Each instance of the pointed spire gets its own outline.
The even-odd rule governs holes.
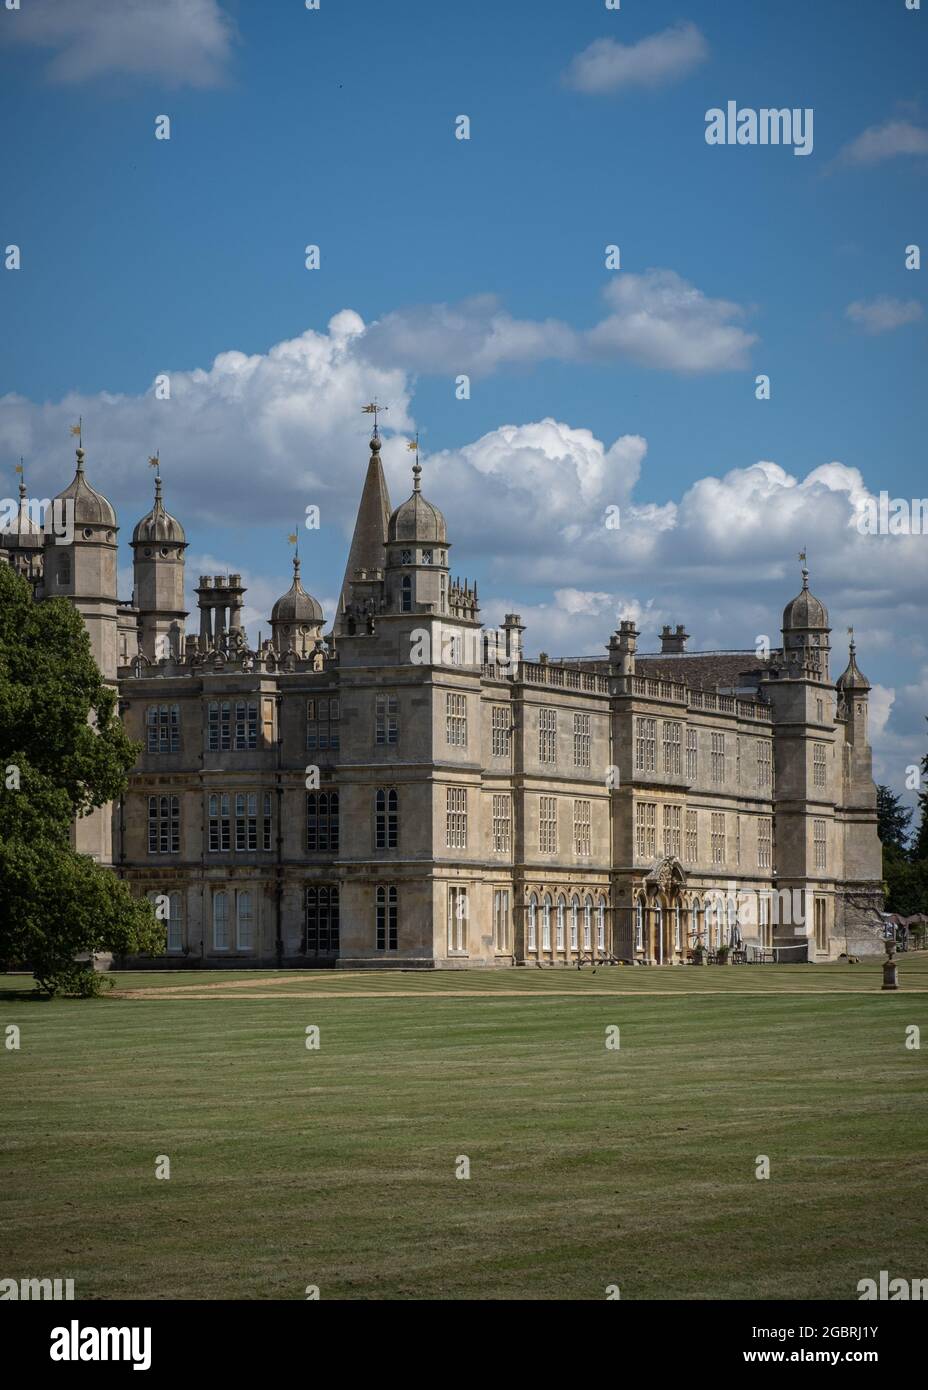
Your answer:
[[[387,487],[380,456],[381,442],[379,435],[375,434],[369,444],[371,454],[360,500],[338,605],[338,613],[343,612],[350,598],[350,586],[357,570],[383,569],[385,562],[384,548],[391,508]]]

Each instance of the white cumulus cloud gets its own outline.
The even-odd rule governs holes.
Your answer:
[[[733,302],[709,297],[671,270],[648,269],[643,275],[622,273],[608,284],[604,294],[611,313],[586,334],[586,347],[594,357],[624,356],[642,365],[690,373],[741,368],[746,364],[750,348],[757,338],[737,325],[745,310]]]
[[[686,75],[707,58],[710,46],[701,32],[692,22],[683,22],[631,44],[624,44],[611,38],[598,39],[573,58],[564,76],[564,84],[579,91],[594,94],[608,93],[635,87],[655,87]]]
[[[882,124],[869,127],[842,148],[838,156],[839,163],[861,166],[871,165],[902,156],[911,155],[928,155],[928,130],[905,120],[889,120]]]
[[[45,74],[53,82],[76,84],[113,73],[157,78],[173,86],[211,87],[223,82],[238,33],[234,22],[215,0],[24,0],[20,12],[3,26],[3,40],[52,51]]]
[[[873,334],[883,333],[911,323],[920,321],[923,316],[922,305],[915,299],[904,301],[887,296],[879,296],[871,300],[854,301],[846,307],[845,316],[867,332]]]

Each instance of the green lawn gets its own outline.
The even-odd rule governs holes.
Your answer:
[[[901,960],[901,992],[881,994],[879,961],[859,966],[568,970],[416,974],[232,972],[122,974],[116,984],[133,995],[86,1001],[35,1001],[27,977],[0,977],[0,1025],[21,1027],[21,1050],[0,1052],[0,1274],[73,1278],[78,1298],[302,1298],[307,1284],[319,1285],[322,1298],[605,1298],[606,1285],[619,1284],[623,1298],[854,1298],[861,1277],[928,1276],[928,1084],[928,954]],[[913,1023],[923,1030],[923,1050],[907,1050],[904,1030]],[[170,1156],[171,1180],[155,1180],[155,1159]],[[771,1179],[755,1179],[755,1156],[770,1157]],[[321,1028],[321,1050],[305,1049],[305,1028]],[[621,1027],[620,1051],[604,1047],[609,1025]],[[470,1158],[470,1180],[455,1178],[457,1156]]]

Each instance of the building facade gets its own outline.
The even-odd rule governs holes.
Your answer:
[[[242,625],[243,590],[239,575],[199,577],[197,632],[186,632],[183,526],[165,510],[159,477],[153,505],[133,531],[134,595],[130,604],[116,596],[116,513],[85,478],[82,448],[74,480],[60,496],[74,504],[73,542],[58,545],[32,522],[26,509],[0,539],[0,558],[31,579],[38,599],[65,594],[83,615],[100,669],[119,691],[121,718],[142,752],[121,802],[76,824],[76,843],[155,901],[167,924],[168,956],[179,964],[431,968],[499,967],[609,960],[669,965],[734,947],[755,958],[818,962],[882,949],[874,908],[881,906],[881,860],[867,723],[869,688],[852,647],[845,672],[831,680],[829,614],[802,577],[802,589],[783,611],[782,647],[760,658],[754,652],[690,653],[684,628],[661,632],[661,651],[642,654],[633,622],[622,621],[601,656],[526,661],[520,616],[510,613],[498,633],[482,629],[476,586],[452,578],[446,518],[422,495],[417,458],[410,498],[391,508],[375,432],[338,606],[328,627],[320,605],[303,587],[297,557],[291,587],[273,607],[270,637],[253,651]]]

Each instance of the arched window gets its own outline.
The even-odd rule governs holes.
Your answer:
[[[727,902],[727,944],[734,946],[736,941],[737,923],[737,905],[734,897],[729,895]]]
[[[583,948],[588,951],[592,949],[592,913],[593,907],[591,898],[586,896],[584,902]]]
[[[693,918],[693,926],[694,944],[699,945],[705,945],[703,938],[703,929],[702,910],[700,901],[697,897],[693,902],[692,908]]]
[[[404,575],[402,579],[401,602],[401,610],[404,612],[412,612],[412,578],[408,575]]]
[[[252,893],[247,890],[240,890],[237,894],[236,904],[237,920],[237,950],[248,952],[253,951],[253,902]]]
[[[605,939],[605,900],[601,898],[598,903],[597,908],[597,946],[600,951],[605,951],[606,944]]]
[[[565,900],[563,895],[559,895],[557,901],[556,932],[556,949],[563,952],[565,944]]]
[[[635,911],[635,949],[642,952],[644,948],[644,903],[643,899],[639,897],[636,902]]]
[[[377,788],[375,795],[375,847],[379,849],[396,848],[398,844],[398,797],[395,789]]]
[[[551,947],[551,909],[552,903],[550,895],[546,893],[543,898],[542,935],[542,950],[546,951],[550,951]]]
[[[538,900],[536,894],[532,893],[529,900],[528,909],[528,944],[527,949],[531,951],[537,951],[537,914]]]
[[[306,916],[305,953],[314,955],[322,953],[337,952],[339,947],[339,889],[336,885],[309,886],[306,891]]]
[[[683,942],[682,937],[681,907],[679,902],[675,905],[674,914],[674,942],[676,951],[682,951]]]
[[[215,951],[227,951],[229,947],[229,929],[228,896],[225,891],[214,892],[212,905],[213,909],[213,946]]]
[[[307,792],[306,797],[306,850],[311,853],[322,851],[337,851],[339,846],[338,792]]]
[[[570,941],[571,951],[577,952],[579,945],[579,898],[575,893],[571,900],[570,933]]]

